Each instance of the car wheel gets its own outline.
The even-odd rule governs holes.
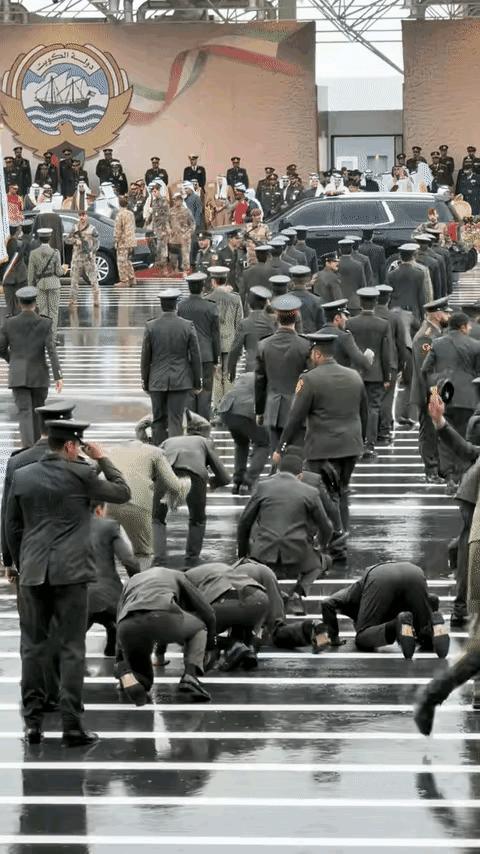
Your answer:
[[[103,285],[114,284],[116,277],[116,268],[113,260],[106,252],[99,250],[96,255],[96,266],[99,285]]]

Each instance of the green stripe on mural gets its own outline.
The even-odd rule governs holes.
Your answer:
[[[157,101],[165,101],[165,93],[154,89],[149,88],[137,83],[134,83],[133,86],[135,94],[150,100]]]
[[[292,31],[290,28],[282,31],[278,30],[258,29],[248,24],[248,29],[245,33],[245,38],[252,37],[257,38],[272,42],[280,42],[290,35]]]

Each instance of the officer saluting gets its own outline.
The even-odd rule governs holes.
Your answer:
[[[49,451],[41,460],[15,472],[9,496],[6,513],[7,542],[13,561],[19,572],[22,673],[22,700],[27,742],[35,744],[41,742],[44,695],[44,665],[51,622],[54,617],[60,645],[60,666],[61,680],[60,703],[63,728],[63,744],[67,746],[88,745],[97,739],[97,735],[84,731],[82,723],[82,697],[85,661],[85,638],[87,622],[88,583],[96,578],[93,555],[90,549],[91,501],[121,503],[130,500],[130,490],[120,473],[107,458],[99,444],[83,444],[83,432],[89,425],[85,422],[56,420],[47,422]],[[99,477],[96,467],[78,459],[80,443],[88,456],[96,462],[105,479]]]
[[[321,330],[325,334],[334,334],[336,338],[334,352],[334,357],[338,364],[348,367],[354,368],[359,371],[367,371],[373,363],[374,353],[369,347],[363,352],[358,346],[353,335],[346,327],[347,321],[350,316],[347,299],[338,299],[322,305],[326,320]]]
[[[336,340],[335,335],[321,331],[307,337],[312,344],[311,360],[316,367],[302,376],[298,382],[292,407],[272,461],[279,463],[280,456],[292,442],[306,421],[305,454],[305,468],[320,475],[326,462],[330,462],[338,473],[338,493],[343,529],[348,531],[348,486],[358,457],[362,455],[367,426],[368,406],[364,383],[357,372],[337,364],[333,356]]]
[[[34,311],[37,291],[34,287],[25,287],[17,290],[17,298],[20,304],[21,311],[19,315],[8,318],[0,331],[0,357],[9,363],[9,386],[12,390],[19,415],[19,424],[22,443],[25,448],[33,445],[40,437],[40,425],[35,413],[36,407],[43,406],[47,397],[49,384],[49,371],[46,359],[48,355],[54,377],[57,392],[62,391],[63,379],[54,341],[52,337],[52,322],[50,318],[40,316]]]
[[[152,425],[152,443],[159,446],[167,437],[183,435],[183,415],[189,394],[192,390],[198,394],[202,387],[202,364],[198,339],[193,322],[180,317],[176,313],[177,302],[182,293],[177,289],[166,289],[159,295],[162,311],[162,315],[147,322],[143,341],[141,357],[141,373],[143,389],[151,396],[153,418]]]

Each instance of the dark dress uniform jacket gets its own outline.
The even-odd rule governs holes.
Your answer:
[[[375,314],[389,323],[390,328],[391,350],[391,366],[394,372],[401,370],[405,364],[408,357],[408,353],[405,328],[399,312],[392,311],[385,305],[377,305],[375,308]]]
[[[50,585],[65,585],[93,581],[95,577],[95,564],[91,538],[91,502],[126,503],[130,498],[130,490],[118,469],[105,457],[98,461],[98,467],[107,480],[100,479],[95,467],[83,461],[69,462],[56,453],[49,451],[41,460],[15,472],[9,495],[6,514],[7,543],[15,564],[19,570],[21,585],[36,586],[44,583],[47,577]]]
[[[212,441],[200,436],[177,436],[165,440],[160,446],[173,469],[181,469],[196,474],[204,480],[208,480],[208,467],[213,473],[216,487],[230,483],[230,477],[215,449]]]
[[[206,184],[206,169],[200,165],[194,168],[191,166],[185,166],[183,174],[183,181],[192,181],[196,178],[200,187],[200,188],[204,189]]]
[[[359,253],[365,256],[369,259],[373,274],[373,284],[376,285],[385,283],[386,270],[386,259],[384,247],[369,241],[361,243],[359,247]]]
[[[393,288],[390,304],[392,308],[398,307],[412,312],[419,326],[423,318],[423,306],[425,302],[424,281],[424,276],[421,269],[408,262],[401,262],[395,270],[389,272],[387,276],[387,284]]]
[[[336,338],[334,356],[337,363],[345,367],[350,367],[360,371],[366,371],[370,366],[369,360],[359,348],[351,332],[347,329],[343,330],[332,323],[326,323],[322,328],[322,332],[334,334],[338,337]]]
[[[352,253],[353,260],[362,265],[364,271],[366,282],[369,287],[373,286],[374,280],[373,273],[369,258],[366,254],[364,254],[357,250],[354,250]]]
[[[363,379],[367,382],[389,382],[391,374],[391,352],[392,346],[390,334],[390,327],[388,321],[376,316],[373,312],[363,312],[349,320],[348,327],[360,349],[370,348],[375,353],[373,364],[363,371]]]
[[[255,394],[255,374],[251,371],[240,374],[232,387],[224,396],[219,405],[218,411],[220,415],[223,413],[242,416],[255,422],[254,394]]]
[[[223,596],[230,590],[234,589],[240,592],[248,587],[252,587],[262,590],[266,589],[259,582],[226,564],[218,563],[209,563],[187,570],[185,574],[187,578],[202,594],[209,603],[212,604]]]
[[[438,299],[445,295],[443,276],[439,258],[435,258],[427,251],[420,248],[419,252],[417,254],[417,263],[421,264],[427,268],[429,272],[432,284],[433,296],[434,299]]]
[[[278,427],[283,427],[286,423],[298,378],[304,369],[310,352],[310,343],[300,337],[294,332],[280,327],[275,334],[259,343],[255,372],[255,402],[256,414],[264,416],[264,421],[267,426]]]
[[[5,566],[12,566],[12,559],[8,547],[6,532],[6,512],[10,490],[12,483],[15,471],[41,459],[48,450],[48,440],[42,437],[32,447],[14,451],[11,455],[8,461],[6,469],[3,490],[1,508],[1,541],[3,562]]]
[[[25,387],[30,388],[44,388],[49,386],[49,371],[45,353],[48,353],[53,375],[55,380],[61,379],[62,375],[56,349],[51,333],[52,322],[50,318],[41,316],[32,311],[23,311],[19,314],[8,318],[0,331],[0,357],[9,362],[9,370],[8,383],[9,388]]]
[[[341,278],[339,273],[335,273],[333,270],[325,268],[319,272],[318,276],[313,289],[315,294],[321,298],[323,302],[329,303],[343,298],[343,293],[341,283]]]
[[[318,260],[316,251],[310,247],[303,241],[297,241],[296,248],[304,254],[307,260],[307,264],[310,268],[312,275],[318,272]]]
[[[357,372],[339,365],[332,359],[305,374],[299,383],[288,421],[281,438],[282,443],[289,444],[300,428],[306,421],[306,433],[304,451],[306,460],[333,459],[362,455],[363,451],[363,440],[366,430],[368,407],[364,383]]]
[[[278,275],[290,275],[290,268],[294,263],[290,264],[281,258],[276,255],[266,262],[265,267],[268,268],[269,274],[268,278]],[[266,288],[270,287],[267,280]]]
[[[413,338],[412,347],[412,360],[413,364],[411,388],[410,403],[418,406],[425,407],[427,403],[428,391],[426,375],[423,373],[422,368],[424,361],[431,348],[433,340],[442,336],[442,330],[438,328],[425,319],[420,328]]]
[[[191,321],[180,317],[174,312],[166,312],[146,324],[141,356],[141,372],[143,387],[150,392],[200,388],[202,375],[200,347],[194,325]]]
[[[178,316],[192,322],[195,328],[199,343],[202,362],[210,362],[217,363],[220,355],[220,338],[219,317],[217,307],[212,301],[203,299],[201,295],[191,295],[178,304]]]
[[[13,267],[8,274],[3,280],[3,284],[19,285],[27,282],[28,277],[26,264],[24,256],[24,248],[21,241],[13,237],[7,241],[6,250],[7,250],[8,262],[4,265],[3,274],[14,256],[18,253],[18,257]]]
[[[306,334],[315,332],[323,326],[325,318],[320,298],[304,288],[293,288],[291,293],[301,300],[302,304],[300,310],[302,319],[303,331]]]
[[[261,263],[256,263],[246,268],[243,273],[241,287],[241,294],[244,305],[246,304],[248,295],[252,286],[260,286],[269,288],[269,277],[275,274],[272,273],[268,262],[259,262]]]
[[[95,581],[89,584],[88,593],[88,608],[90,615],[104,611],[111,612],[115,616],[118,602],[123,590],[123,584],[116,568],[115,557],[126,568],[128,576],[131,577],[140,571],[140,565],[122,536],[120,526],[114,519],[98,517],[93,515],[91,525],[91,541],[96,572]]]
[[[348,299],[348,305],[350,309],[360,309],[360,301],[356,292],[361,288],[366,287],[366,278],[362,265],[348,255],[344,255],[340,257],[339,268],[341,283],[342,297]]]
[[[245,348],[246,354],[246,360],[245,369],[247,372],[255,370],[255,365],[258,346],[259,341],[272,335],[275,331],[275,323],[272,315],[267,314],[264,310],[252,310],[247,317],[242,320],[236,332],[235,337],[228,358],[228,365],[227,369],[229,374],[234,376],[238,360],[241,356],[243,348]]]
[[[305,564],[307,549],[315,533],[320,532],[321,539],[326,543],[331,535],[332,529],[321,503],[316,489],[301,482],[291,473],[282,472],[260,482],[244,510],[240,519],[238,529],[238,554],[242,557],[249,553],[251,557],[263,563],[274,564],[279,561],[283,564]]]
[[[474,340],[460,332],[451,330],[433,342],[422,366],[422,371],[426,377],[428,386],[436,385],[440,379],[447,378],[454,384],[454,394],[448,408],[464,408],[474,410],[478,401],[476,390],[471,381],[480,374],[480,342]]]
[[[133,576],[124,587],[117,613],[117,623],[121,622],[129,613],[137,611],[169,611],[173,602],[189,612],[194,612],[204,623],[207,629],[209,638],[213,637],[215,630],[215,615],[212,608],[203,596],[186,577],[185,573],[160,567],[154,567]]]

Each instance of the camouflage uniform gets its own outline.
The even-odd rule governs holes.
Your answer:
[[[100,295],[95,257],[99,244],[98,233],[94,227],[87,222],[86,226],[80,230],[80,223],[74,226],[65,241],[68,244],[73,245],[71,264],[71,290],[70,297],[72,302],[77,302],[79,283],[82,277],[86,278],[93,290],[94,303],[98,304]]]
[[[156,266],[163,267],[166,265],[168,258],[168,247],[170,231],[169,223],[170,209],[168,198],[164,197],[160,197],[151,200],[151,204],[149,220],[149,224],[154,234],[154,241],[153,252]]]
[[[257,226],[253,227],[251,224],[246,227],[245,234],[247,260],[247,266],[250,266],[256,263],[255,247],[264,244],[268,243],[271,236],[271,231],[265,223],[261,222]],[[251,239],[247,239],[250,235]]]
[[[120,208],[115,220],[114,233],[114,238],[116,249],[117,266],[119,277],[119,283],[123,285],[135,285],[135,275],[133,266],[130,257],[131,252],[136,246],[136,230],[134,214],[126,208]]]
[[[61,288],[60,278],[63,274],[60,252],[47,244],[43,244],[30,253],[28,268],[28,285],[37,288],[37,304],[38,310],[41,315],[50,317],[52,321],[52,339],[56,342]]]
[[[195,230],[195,222],[188,208],[183,205],[179,207],[175,206],[171,209],[169,221],[170,229],[169,243],[170,247],[178,247],[177,251],[181,257],[181,265],[183,270],[189,269],[190,265],[190,257],[192,236]]]
[[[220,402],[233,385],[229,380],[228,365],[228,356],[233,344],[236,332],[243,318],[243,308],[240,296],[226,287],[215,287],[206,298],[214,302],[217,306],[219,316],[220,332],[220,348],[221,352],[219,364],[215,367],[212,402],[214,412],[216,413]]]

